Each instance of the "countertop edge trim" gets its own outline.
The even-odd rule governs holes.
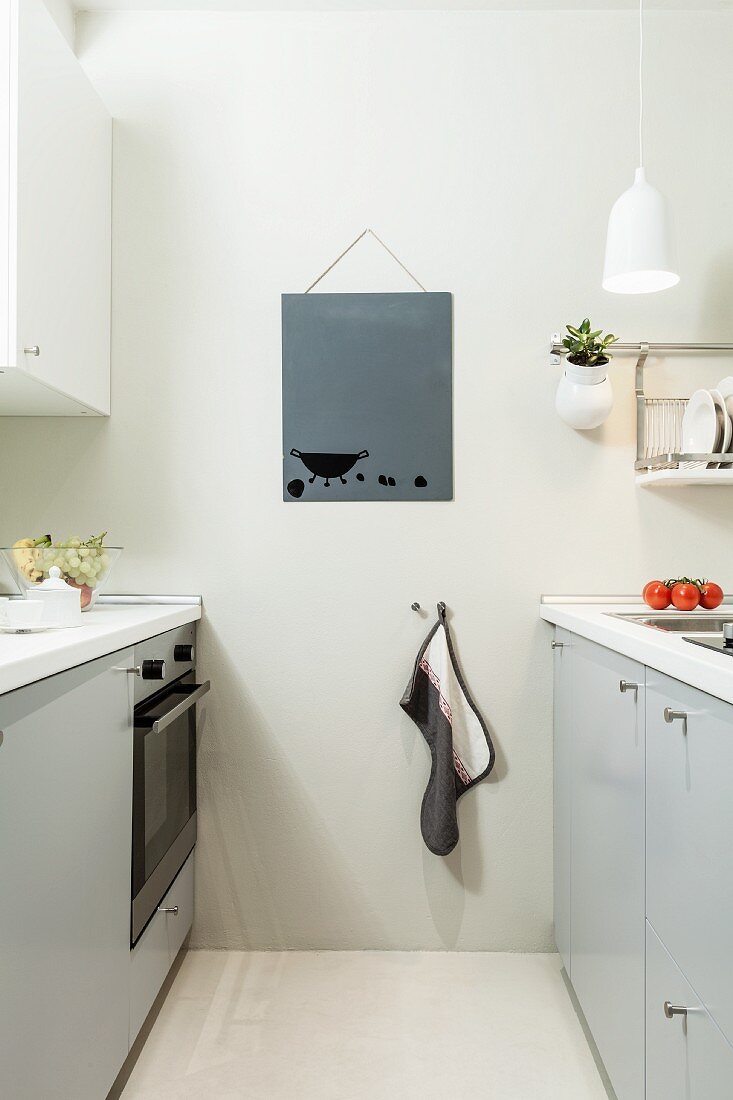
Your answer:
[[[118,594],[101,594],[97,600],[97,604],[155,605],[167,606],[171,605],[202,606],[202,597],[198,595],[150,595]]]

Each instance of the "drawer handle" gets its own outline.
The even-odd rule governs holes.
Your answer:
[[[686,712],[676,711],[669,707],[664,708],[664,719],[666,723],[670,724],[677,720],[682,722],[683,735],[687,735],[687,726],[688,716]]]
[[[552,649],[561,649],[564,647],[565,643],[553,640],[550,644]]]
[[[665,1016],[667,1019],[671,1019],[677,1015],[686,1017],[689,1010],[685,1007],[672,1005],[669,1001],[665,1001],[663,1007]]]
[[[177,916],[179,909],[177,905],[172,907],[158,907],[158,912],[172,914]]]
[[[639,684],[624,680],[620,680],[619,685],[619,689],[622,694],[630,691],[634,693],[635,698],[638,697]]]

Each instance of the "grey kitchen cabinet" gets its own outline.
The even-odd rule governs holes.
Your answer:
[[[645,777],[644,700],[645,669],[641,664],[578,636],[572,638],[572,744],[569,756],[571,824],[570,865],[570,970],[572,983],[619,1100],[641,1100],[644,1096],[644,935],[644,781]]]
[[[164,982],[171,965],[167,927],[168,915],[158,910],[130,954],[130,981],[129,1036],[130,1046],[134,1042]]]
[[[571,956],[571,781],[572,757],[572,634],[561,628],[557,628],[553,643],[554,709],[553,718],[554,742],[554,769],[553,774],[554,814],[553,844],[555,879],[554,902],[554,934],[556,946],[569,977],[572,971]]]
[[[697,995],[651,927],[647,924],[646,1100],[729,1100],[733,1092],[733,1048],[726,1040]],[[685,1013],[671,1012],[671,1008],[683,1009]]]
[[[557,946],[619,1100],[728,1100],[733,1094],[733,851],[729,840],[733,819],[728,780],[733,768],[733,705],[567,631],[557,630],[554,660],[555,720],[555,913]],[[665,1003],[683,1011],[666,1014]]]
[[[646,822],[647,848],[647,917],[658,936],[729,1042],[733,1043],[733,848],[730,841],[733,816],[729,777],[733,774],[733,706],[662,674],[649,670],[647,694],[647,767]],[[733,1073],[729,1072],[727,1096],[733,1096]]]
[[[156,913],[131,952],[130,1015],[130,1046],[134,1042],[192,925],[194,893],[194,858],[192,853],[186,861],[160,904]]]
[[[114,653],[0,697],[0,953],[2,972],[0,1007],[0,1094],[13,1100],[103,1100],[128,1053],[130,957],[130,876],[131,854],[132,717],[131,678],[122,671],[133,663],[132,649]]]

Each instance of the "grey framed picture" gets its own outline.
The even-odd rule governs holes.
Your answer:
[[[453,494],[452,395],[452,294],[410,292],[353,294],[285,294],[282,303],[283,499],[288,502],[329,501],[452,500]]]

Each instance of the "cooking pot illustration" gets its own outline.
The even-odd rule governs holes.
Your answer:
[[[308,480],[312,484],[318,477],[324,479],[325,487],[330,487],[330,478],[339,478],[342,484],[347,484],[345,476],[360,459],[369,457],[369,451],[363,450],[357,454],[327,453],[312,452],[304,453],[293,447],[290,453],[294,457],[299,458],[312,475]]]

